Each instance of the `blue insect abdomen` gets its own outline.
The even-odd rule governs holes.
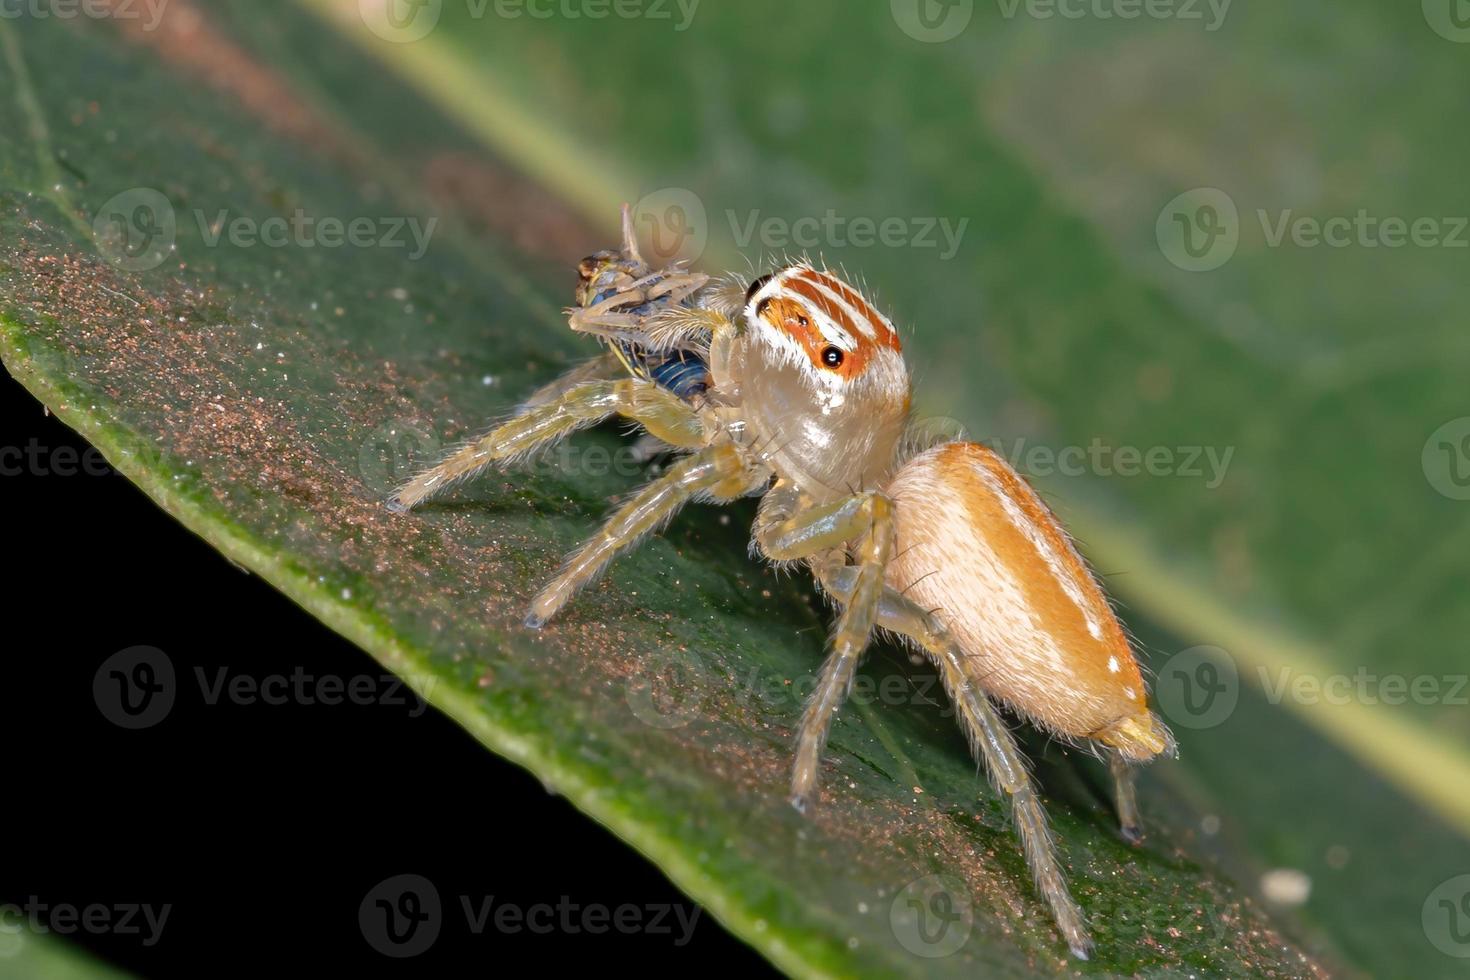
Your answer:
[[[654,382],[672,392],[682,399],[688,400],[706,391],[708,387],[708,367],[704,359],[689,351],[678,351],[666,356],[659,362],[650,361],[648,365],[649,374]]]

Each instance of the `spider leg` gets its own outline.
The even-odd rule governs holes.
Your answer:
[[[1092,945],[1082,913],[1070,894],[1035,786],[1013,736],[985,694],[966,669],[964,652],[958,648],[938,619],[893,589],[885,589],[877,607],[877,625],[911,640],[928,653],[936,664],[976,756],[983,758],[994,786],[1009,796],[1014,822],[1036,886],[1052,909],[1055,920],[1073,955],[1086,960]],[[858,579],[854,568],[829,565],[817,570],[824,587],[841,602],[852,595]]]
[[[550,402],[524,411],[410,480],[387,501],[390,510],[405,512],[454,483],[471,477],[494,463],[504,464],[526,456],[569,435],[616,414],[630,418],[667,443],[690,449],[704,444],[703,424],[696,411],[674,394],[646,380],[625,378],[580,383]]]
[[[530,628],[540,628],[576,594],[594,581],[620,553],[626,552],[670,520],[684,505],[702,494],[717,500],[732,500],[749,490],[755,475],[734,443],[725,442],[677,460],[662,476],[646,485],[610,516],[601,529],[566,561],[557,577],[541,590],[533,602],[524,622]]]
[[[632,460],[640,465],[650,463],[656,458],[668,452],[673,448],[662,440],[644,433],[636,440],[631,448],[631,454]]]
[[[879,493],[859,493],[830,503],[799,510],[791,517],[767,517],[765,505],[756,528],[756,542],[763,553],[774,560],[811,558],[829,553],[857,540],[853,587],[836,624],[829,654],[822,667],[817,684],[804,709],[799,728],[790,799],[798,811],[806,812],[816,795],[822,755],[834,717],[850,689],[860,660],[868,645],[894,542],[891,502]],[[775,491],[767,496],[775,510],[797,498]]]
[[[1115,786],[1115,798],[1119,817],[1121,834],[1129,844],[1139,844],[1143,838],[1142,822],[1137,800],[1135,783],[1136,768],[1128,763],[1121,754],[1115,751],[1108,751],[1108,762]]]
[[[523,414],[528,411],[555,402],[576,386],[590,381],[613,380],[627,376],[627,369],[611,350],[577,364],[555,379],[536,389],[517,407],[516,414]]]

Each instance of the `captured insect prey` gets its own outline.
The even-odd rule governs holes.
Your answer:
[[[997,791],[1006,797],[1034,880],[1072,954],[1085,960],[1092,945],[1086,920],[1069,892],[1035,785],[997,703],[1063,741],[1094,750],[1111,765],[1122,835],[1135,843],[1142,835],[1133,785],[1134,766],[1174,751],[1173,736],[1149,707],[1148,691],[1127,638],[1097,580],[1050,509],[1001,456],[977,442],[926,440],[910,419],[911,387],[897,329],[857,288],[824,268],[798,261],[747,282],[735,276],[713,278],[679,265],[653,270],[641,256],[625,206],[622,246],[583,259],[570,326],[600,339],[606,352],[531,394],[513,417],[400,487],[387,506],[404,512],[487,468],[512,466],[559,440],[615,415],[637,422],[675,461],[613,513],[532,601],[524,623],[542,627],[611,564],[691,501],[725,502],[760,495],[753,535],[754,550],[770,561],[805,565],[837,610],[829,653],[798,723],[789,800],[804,813],[816,804],[826,736],[877,627],[933,660],[971,746]]]

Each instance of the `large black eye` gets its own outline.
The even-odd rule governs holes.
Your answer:
[[[834,346],[828,346],[822,352],[821,357],[824,364],[829,367],[836,368],[842,364],[844,359],[844,354],[840,349]]]

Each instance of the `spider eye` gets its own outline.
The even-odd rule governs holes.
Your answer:
[[[753,298],[757,292],[773,278],[773,274],[768,273],[758,277],[751,282],[746,293],[746,303],[748,304]]]
[[[823,363],[827,366],[833,368],[837,368],[843,363],[844,355],[840,349],[834,346],[828,346],[822,351],[821,356]]]

